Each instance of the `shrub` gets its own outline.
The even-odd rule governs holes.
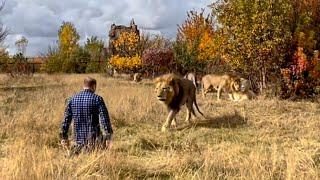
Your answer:
[[[7,71],[11,77],[15,77],[25,75],[31,75],[33,74],[31,65],[27,62],[27,58],[24,57],[22,53],[17,53],[19,54],[14,55],[12,59],[13,62],[10,64],[13,66],[8,66]]]
[[[117,55],[110,57],[109,63],[111,66],[119,70],[124,71],[136,71],[140,69],[142,65],[141,57],[137,55],[136,55],[132,57],[121,57]]]
[[[281,71],[284,81],[282,97],[286,98],[298,96],[306,98],[311,97],[315,95],[316,89],[320,84],[319,78],[320,72],[319,63],[320,65],[320,60],[318,51],[315,51],[312,59],[308,60],[303,48],[302,47],[298,47],[292,58],[292,63],[290,67],[282,69]]]
[[[9,56],[7,52],[3,50],[0,50],[0,72],[6,72],[8,67],[9,61]]]
[[[142,58],[142,63],[145,68],[150,71],[157,72],[161,72],[165,71],[172,70],[174,66],[174,54],[172,50],[170,49],[149,49],[145,51],[144,52]]]

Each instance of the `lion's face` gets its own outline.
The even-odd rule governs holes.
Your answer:
[[[241,90],[242,92],[246,92],[249,88],[249,81],[243,78],[239,79],[241,80]]]
[[[231,82],[232,89],[235,91],[240,91],[241,89],[241,83],[239,79],[235,79],[235,80]]]
[[[155,90],[156,92],[157,99],[160,101],[168,103],[171,102],[171,101],[175,94],[174,90],[172,86],[167,83],[169,82],[164,81],[160,81],[158,82],[157,82]]]
[[[164,102],[166,103],[164,104],[169,104],[178,93],[179,95],[179,87],[178,83],[179,81],[179,77],[178,77],[173,74],[167,74],[155,79],[155,83],[156,87],[155,90],[157,97],[158,100]]]

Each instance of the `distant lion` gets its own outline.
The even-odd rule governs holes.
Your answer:
[[[196,82],[196,77],[194,73],[187,73],[184,77],[184,78],[189,80],[193,82],[194,86],[197,87]]]
[[[173,123],[176,124],[176,120],[175,117],[178,112],[185,103],[187,107],[187,115],[185,121],[190,123],[191,113],[195,116],[195,112],[193,106],[194,104],[199,113],[203,116],[203,113],[200,111],[196,101],[196,89],[192,81],[187,79],[181,78],[174,74],[166,74],[162,76],[157,78],[154,81],[156,86],[155,91],[156,91],[157,99],[162,102],[166,105],[169,112],[169,114],[164,124],[163,125],[161,130],[164,132],[169,128],[173,120]]]
[[[242,92],[246,92],[249,91],[251,86],[250,81],[244,78],[240,78],[240,81],[241,85],[240,89]]]
[[[232,100],[235,101],[251,100],[255,98],[256,96],[254,92],[250,90],[244,92],[242,91],[236,91],[232,93]]]
[[[232,94],[233,101],[237,101],[250,100],[255,98],[256,97],[255,93],[251,90],[250,89],[250,84],[249,80],[248,80],[244,78],[240,78],[240,91],[233,91]]]
[[[135,73],[133,76],[133,81],[136,82],[140,82],[142,80],[142,76],[141,73]]]
[[[232,96],[232,92],[237,91],[239,91],[241,87],[239,86],[241,85],[240,78],[237,77],[232,75],[227,74],[223,75],[208,74],[208,75],[203,76],[202,80],[201,81],[202,87],[202,91],[203,97],[205,97],[207,93],[213,90],[217,90],[217,99],[220,100],[221,92],[222,90],[228,93],[230,99],[233,100]]]

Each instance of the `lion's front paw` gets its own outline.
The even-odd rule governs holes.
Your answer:
[[[176,128],[178,125],[176,121],[172,121],[171,126],[171,127]]]

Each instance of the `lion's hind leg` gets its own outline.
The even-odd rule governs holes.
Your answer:
[[[193,106],[193,101],[189,99],[186,104],[187,108],[187,115],[185,121],[185,122],[190,123],[191,123],[190,118],[191,120],[191,112],[196,118],[196,116]]]
[[[220,101],[221,94],[222,88],[220,85],[217,91],[217,100]]]
[[[203,82],[202,87],[202,94],[203,98],[205,98],[207,94],[208,93],[212,91],[213,87],[212,85],[204,84]]]

